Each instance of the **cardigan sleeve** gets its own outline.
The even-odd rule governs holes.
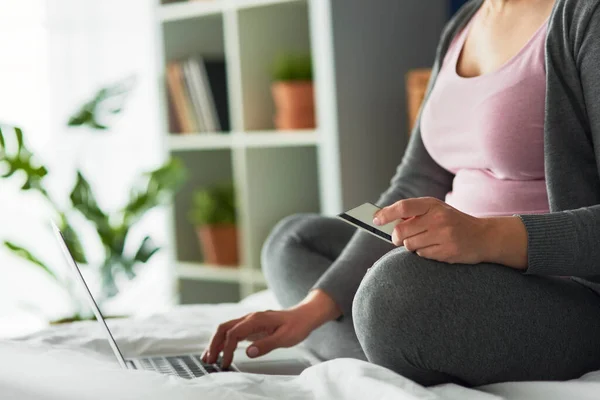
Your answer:
[[[539,215],[519,215],[527,230],[528,242],[528,263],[527,274],[544,275],[556,275],[586,277],[600,276],[600,204]],[[572,152],[574,158],[579,157],[584,160],[579,162],[580,176],[595,178],[595,184],[591,183],[582,191],[600,196],[600,184],[599,176],[600,156],[600,7],[596,6],[589,19],[579,50],[572,61],[576,71],[572,74],[580,80],[577,86],[581,88],[582,111],[579,118],[586,120],[581,129],[585,136],[578,137],[577,141],[584,143],[587,147],[593,146],[588,160],[579,147],[579,154],[575,154],[573,145],[565,142],[561,148],[554,148],[549,157],[563,157],[559,155],[561,151]],[[554,203],[558,203],[557,197],[561,196],[561,202],[574,201],[592,203],[593,199],[583,198],[572,190],[562,187],[557,183],[554,188],[556,193]],[[573,134],[569,135],[567,131],[563,131],[563,141],[574,141]],[[561,176],[562,180],[575,180],[580,178],[572,176]],[[564,172],[566,165],[558,165],[565,175],[573,172]],[[568,117],[564,112],[558,116],[564,120]],[[570,102],[576,102],[576,96],[571,95]],[[574,122],[565,126],[580,127]],[[586,186],[584,182],[577,180],[577,185]],[[561,84],[566,85],[563,78]],[[572,164],[574,160],[566,160]],[[595,203],[599,203],[596,196]]]

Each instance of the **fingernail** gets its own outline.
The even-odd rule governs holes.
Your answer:
[[[380,222],[379,217],[378,219],[377,217],[373,219],[373,224],[376,225],[380,225]]]
[[[258,348],[254,346],[250,346],[247,350],[247,355],[252,358],[255,357],[257,357],[259,352]]]

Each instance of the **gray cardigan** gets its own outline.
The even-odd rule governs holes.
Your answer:
[[[574,276],[577,281],[600,292],[600,40],[600,0],[557,0],[550,19],[546,47],[547,92],[546,96],[544,141],[545,167],[550,213],[538,215],[520,215],[528,234],[528,274]],[[432,196],[442,200],[451,189],[454,176],[435,162],[429,155],[422,142],[419,117],[406,151],[388,190],[382,194],[377,203],[384,207],[404,198]],[[357,232],[340,256],[314,286],[327,292],[341,308],[344,315],[351,315],[352,301],[366,270],[393,247],[389,244],[363,232]],[[452,19],[445,28],[438,46],[431,81],[428,88],[426,100],[433,87],[443,59],[453,38],[467,24],[484,0],[470,0]]]

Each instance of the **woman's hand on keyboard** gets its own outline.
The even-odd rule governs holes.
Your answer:
[[[252,358],[264,355],[277,348],[291,347],[300,343],[315,329],[327,321],[337,318],[340,314],[339,308],[328,295],[319,290],[312,290],[305,300],[291,309],[279,311],[267,311],[251,313],[243,317],[226,322],[220,325],[212,338],[208,348],[204,352],[202,356],[203,362],[212,364],[216,362],[222,351],[223,355],[221,366],[225,369],[229,367],[232,361],[234,352],[239,342],[249,340],[253,342],[246,350],[246,354]]]
[[[301,317],[296,310],[285,310],[283,311],[268,311],[252,313],[241,318],[229,321],[220,325],[212,338],[209,346],[202,356],[202,360],[207,363],[216,363],[219,354],[223,352],[222,367],[227,369],[232,361],[234,352],[239,342],[245,340],[253,341],[246,351],[247,355],[252,358],[261,356],[277,348],[294,346],[304,340],[310,332],[308,323],[303,323]]]

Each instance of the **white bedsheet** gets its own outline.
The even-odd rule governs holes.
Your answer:
[[[590,373],[578,380],[558,383],[508,383],[492,385],[475,390],[453,385],[442,385],[427,389],[383,368],[355,360],[340,359],[313,366],[297,377],[269,376],[242,374],[215,374],[193,380],[184,380],[151,372],[123,370],[119,368],[97,323],[86,322],[49,329],[16,341],[0,341],[0,398],[26,400],[138,399],[151,400],[208,399],[287,399],[291,400],[312,399],[445,399],[468,400],[519,399],[557,400],[574,399],[600,399],[600,372]],[[273,307],[273,300],[267,292],[240,304],[227,304],[211,306],[186,306],[141,320],[117,320],[109,322],[116,339],[126,356],[163,352],[168,353],[202,350],[218,322],[252,311]]]

